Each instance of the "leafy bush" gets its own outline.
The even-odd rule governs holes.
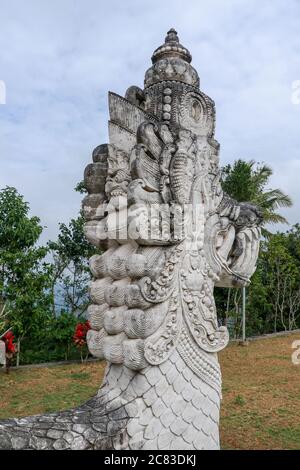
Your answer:
[[[66,312],[62,312],[57,318],[50,318],[45,329],[39,332],[39,336],[35,337],[26,338],[21,342],[20,363],[25,364],[57,361],[77,359],[81,357],[80,352],[73,342],[73,337],[76,325],[80,319]],[[88,352],[86,346],[85,345],[83,353],[85,356]]]

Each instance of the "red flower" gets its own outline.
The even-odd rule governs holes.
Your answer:
[[[83,347],[86,343],[86,336],[87,332],[90,328],[90,324],[89,321],[84,322],[86,323],[80,323],[76,325],[75,332],[73,336],[73,340],[77,347]]]
[[[7,332],[3,337],[3,338],[5,341],[8,340],[12,339],[13,341],[14,337],[14,336],[11,330]]]
[[[15,353],[16,352],[16,348],[14,342],[13,344],[12,340],[9,340],[6,344],[6,348],[7,352],[11,353]]]
[[[16,346],[13,342],[15,338],[11,330],[10,329],[2,338],[2,339],[5,343],[6,349],[6,353],[13,354],[16,352]]]

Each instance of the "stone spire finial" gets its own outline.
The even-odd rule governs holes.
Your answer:
[[[193,86],[198,89],[200,84],[198,73],[191,65],[192,57],[188,49],[181,45],[176,30],[173,28],[167,32],[164,43],[155,50],[152,56],[152,66],[146,71],[144,84],[146,88],[163,81],[175,81],[184,83]]]
[[[167,33],[167,35],[165,39],[165,43],[174,42],[179,43],[179,40],[177,32],[174,28],[171,28]]]
[[[190,63],[192,59],[190,52],[185,47],[180,44],[177,32],[173,27],[167,33],[167,35],[165,39],[165,43],[157,48],[154,52],[152,58],[152,63],[154,64],[159,60],[165,58],[180,58],[186,62]]]

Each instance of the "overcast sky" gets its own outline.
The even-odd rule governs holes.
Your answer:
[[[7,185],[15,186],[30,204],[32,213],[40,217],[45,229],[43,241],[56,236],[59,221],[66,222],[77,215],[82,197],[72,189],[82,178],[84,167],[91,161],[91,152],[96,145],[107,142],[107,94],[109,90],[124,95],[127,87],[134,84],[142,87],[145,70],[150,66],[150,58],[154,49],[162,43],[168,29],[176,27],[182,44],[189,48],[193,56],[193,64],[199,72],[202,90],[215,100],[217,112],[216,138],[221,143],[221,164],[232,162],[237,158],[252,159],[269,164],[275,170],[270,187],[279,187],[293,198],[294,207],[283,212],[292,224],[299,221],[300,203],[300,106],[292,103],[292,83],[300,78],[300,2],[295,0],[109,0],[0,0],[0,80],[5,81],[7,92],[6,105],[0,105],[0,189]]]

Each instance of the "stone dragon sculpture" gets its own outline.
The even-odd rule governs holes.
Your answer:
[[[218,324],[213,292],[215,286],[245,286],[254,272],[259,248],[261,214],[257,208],[247,203],[238,203],[223,193],[220,182],[219,157],[219,143],[214,139],[215,117],[214,102],[200,90],[198,73],[191,65],[191,54],[180,44],[176,31],[171,28],[163,45],[156,49],[152,57],[153,66],[146,72],[144,91],[137,87],[129,87],[124,98],[113,93],[109,93],[109,144],[101,145],[93,151],[93,162],[85,169],[85,183],[88,193],[83,202],[86,238],[105,252],[90,259],[90,266],[93,277],[90,288],[91,304],[88,309],[91,329],[88,333],[88,346],[93,355],[108,362],[105,377],[98,394],[79,408],[55,414],[2,421],[0,425],[0,448],[77,449],[219,449],[219,414],[221,395],[221,376],[217,353],[227,345],[229,338],[227,328]]]

